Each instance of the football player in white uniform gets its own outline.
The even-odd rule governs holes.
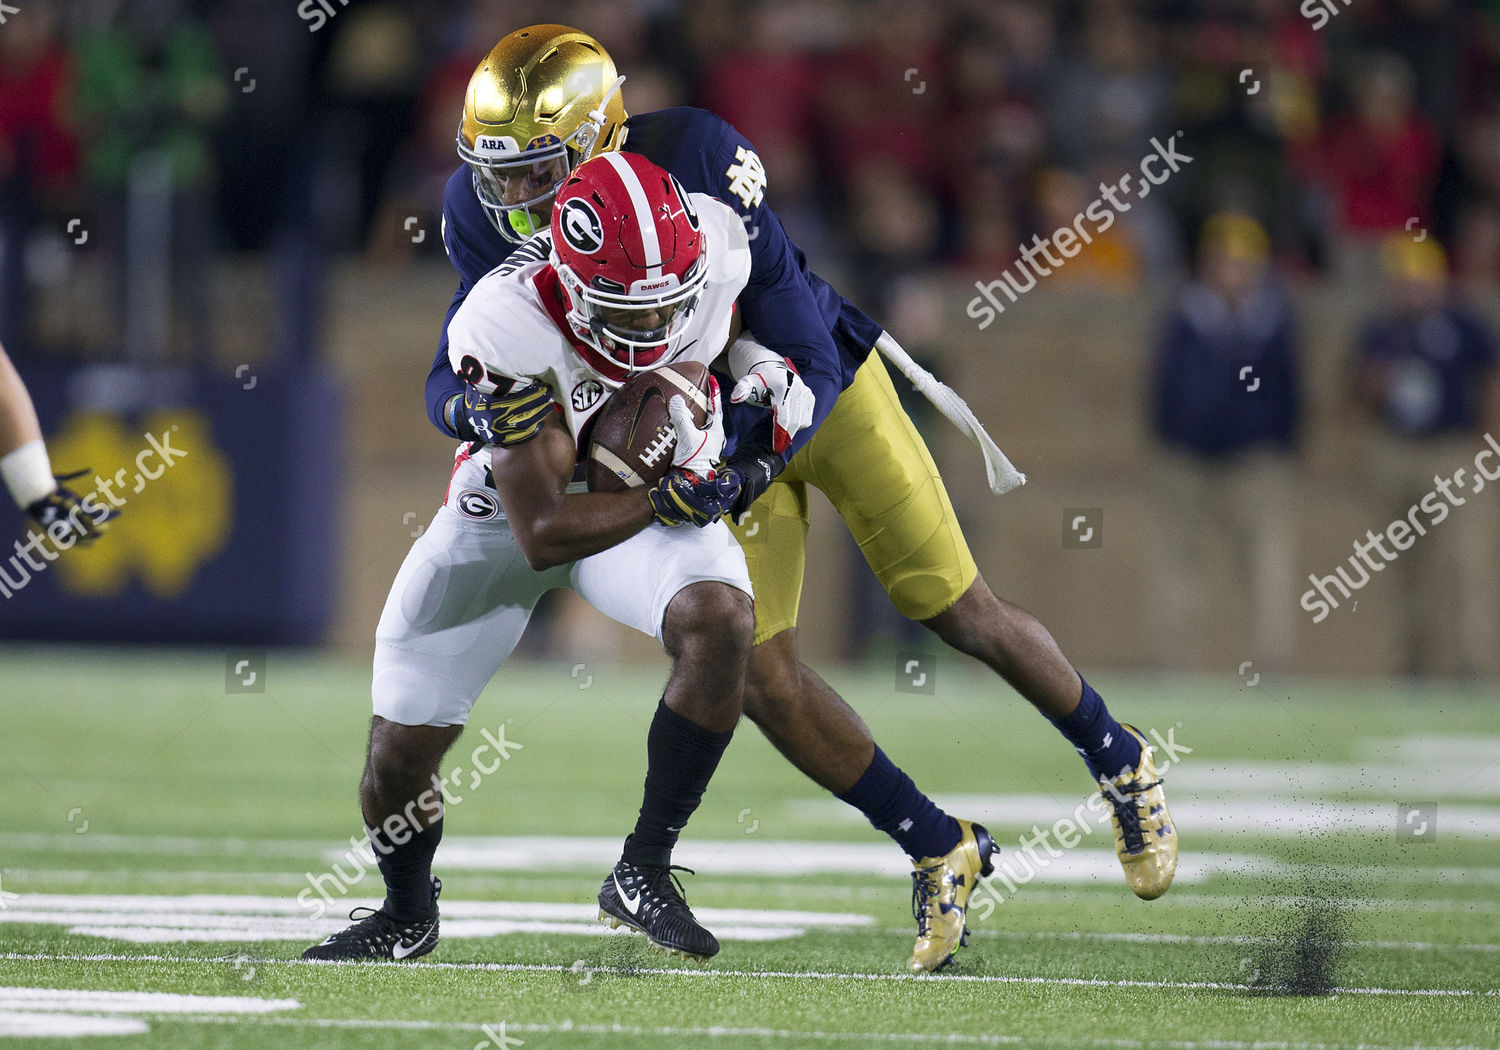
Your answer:
[[[600,919],[637,930],[669,953],[705,961],[719,950],[715,937],[694,920],[671,870],[671,849],[698,803],[739,718],[753,627],[751,586],[743,554],[720,517],[737,492],[732,479],[713,474],[725,438],[716,382],[710,396],[688,387],[710,413],[707,427],[696,428],[683,396],[668,403],[677,435],[672,469],[655,487],[591,494],[571,485],[585,427],[612,392],[636,373],[675,361],[711,362],[726,348],[735,300],[749,275],[748,236],[734,212],[710,196],[686,193],[668,173],[638,155],[614,152],[578,167],[559,192],[550,229],[479,282],[450,326],[450,360],[468,385],[465,411],[488,445],[460,449],[443,507],[410,551],[395,581],[377,630],[373,691],[375,712],[360,802],[388,891],[383,907],[303,954],[314,959],[392,959],[424,955],[438,943],[437,882],[428,872],[442,831],[441,806],[416,810],[478,695],[512,652],[543,592],[571,586],[604,614],[662,640],[674,666],[647,736],[648,768],[639,819],[599,896]]]

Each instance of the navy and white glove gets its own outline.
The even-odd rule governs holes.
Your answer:
[[[64,523],[74,538],[71,545],[86,547],[92,545],[109,527],[110,521],[119,515],[117,511],[89,498],[80,497],[64,483],[86,475],[90,472],[86,470],[56,477],[57,485],[52,493],[28,505],[24,510],[44,535],[58,522]]]
[[[790,360],[774,353],[746,334],[742,334],[729,349],[729,362],[732,373],[738,380],[730,395],[730,402],[754,404],[770,410],[773,421],[772,441],[773,451],[779,454],[786,450],[797,433],[811,424],[817,398],[804,382]]]
[[[525,442],[536,436],[551,413],[554,403],[550,389],[538,380],[514,386],[504,394],[484,394],[471,384],[466,385],[464,394],[452,397],[447,406],[448,421],[451,428],[461,440],[508,447]]]
[[[727,513],[739,494],[740,482],[733,474],[709,474],[706,478],[681,467],[673,467],[648,493],[654,520],[669,527],[687,524],[700,528],[706,527]]]

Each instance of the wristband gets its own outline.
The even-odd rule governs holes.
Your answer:
[[[460,411],[464,402],[464,394],[460,393],[452,396],[446,404],[444,411],[444,418],[452,435],[462,441],[475,441],[480,440],[480,435],[469,426],[466,418]]]
[[[780,365],[786,361],[783,355],[777,354],[757,341],[747,330],[739,335],[728,350],[728,362],[732,376],[737,382],[754,372],[757,367],[766,364]]]
[[[750,505],[762,494],[785,468],[786,462],[781,456],[769,451],[761,451],[752,453],[748,451],[743,454],[737,454],[734,459],[726,464],[726,470],[733,470],[740,478],[740,489],[727,514],[736,521],[749,510]]]
[[[22,445],[0,459],[0,473],[18,506],[24,509],[52,494],[57,486],[45,446],[40,438]]]

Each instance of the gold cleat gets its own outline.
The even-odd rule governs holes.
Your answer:
[[[935,972],[947,964],[958,947],[967,943],[966,904],[979,878],[990,875],[994,869],[990,856],[997,851],[992,838],[983,826],[958,819],[962,839],[946,856],[914,860],[912,907],[918,927],[918,934],[908,966],[913,973]]]
[[[1139,898],[1151,900],[1162,896],[1170,886],[1176,870],[1178,843],[1175,827],[1166,804],[1160,778],[1156,771],[1152,749],[1140,732],[1128,725],[1121,726],[1141,743],[1141,758],[1137,769],[1112,779],[1100,781],[1101,793],[1111,803],[1116,850],[1130,888]]]

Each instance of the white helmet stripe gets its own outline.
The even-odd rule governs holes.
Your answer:
[[[655,223],[647,196],[634,170],[618,152],[609,152],[600,155],[609,162],[619,176],[627,191],[635,211],[636,222],[641,232],[647,267],[647,279],[662,277],[662,254]]]

